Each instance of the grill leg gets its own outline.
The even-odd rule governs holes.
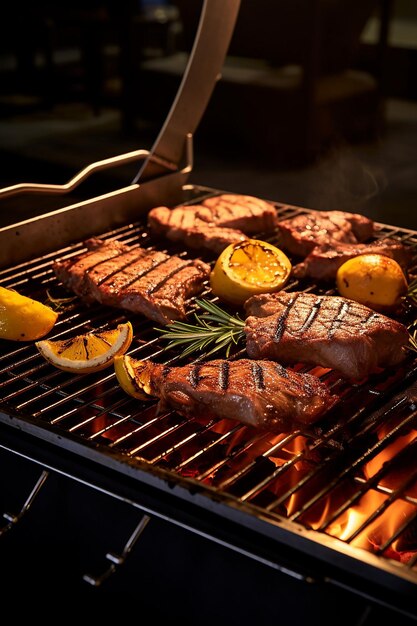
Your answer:
[[[88,574],[83,574],[83,580],[93,586],[98,587],[114,573],[118,566],[122,565],[133,548],[136,542],[146,527],[151,518],[147,515],[143,515],[140,521],[126,543],[120,555],[109,551],[106,555],[106,558],[111,562],[110,566],[100,575],[95,576]]]
[[[26,500],[18,514],[12,514],[7,512],[3,513],[3,518],[5,518],[8,523],[0,529],[0,536],[1,536],[14,527],[28,511],[34,500],[40,491],[45,482],[49,475],[49,471],[43,470],[40,476]]]

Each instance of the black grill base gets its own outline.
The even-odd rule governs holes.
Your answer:
[[[106,616],[115,606],[113,600],[123,599],[123,606],[138,617],[150,614],[152,621],[180,619],[182,624],[259,624],[284,623],[288,626],[306,624],[310,626],[347,625],[380,626],[382,615],[387,619],[398,619],[395,612],[371,603],[351,592],[323,583],[298,581],[225,547],[157,518],[153,518],[124,564],[97,589],[81,580],[84,573],[99,574],[109,567],[105,555],[108,551],[119,552],[138,521],[141,513],[129,504],[102,493],[53,471],[29,511],[16,527],[1,537],[2,571],[2,597],[8,599],[17,588],[23,597],[36,593],[45,600],[33,606],[32,617],[44,615],[47,598],[59,597],[71,602],[81,600],[93,609],[96,616]],[[1,511],[17,512],[22,502],[22,494],[28,493],[40,472],[38,465],[2,449],[0,453],[0,474],[4,477],[14,477],[2,486]],[[412,618],[401,615],[402,626],[416,623]]]

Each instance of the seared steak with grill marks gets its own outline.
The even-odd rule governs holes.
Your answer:
[[[166,236],[171,240],[177,242],[182,242],[187,246],[191,248],[206,249],[219,253],[231,243],[238,243],[247,239],[247,236],[242,232],[236,229],[228,228],[217,226],[200,218],[199,214],[199,210],[205,208],[197,206],[195,207],[179,207],[172,209],[165,207],[158,207],[150,211],[148,218],[148,223],[152,231],[157,234],[161,234]]]
[[[268,358],[291,364],[302,363],[318,365],[336,370],[347,379],[359,380],[380,368],[398,365],[405,357],[409,335],[406,327],[402,324],[349,299],[335,296],[319,296],[308,293],[283,291],[278,293],[253,296],[246,301],[245,310],[248,316],[245,321],[246,349],[249,356],[256,359]]]
[[[260,199],[249,196],[229,194],[222,195],[204,200],[202,205],[182,206],[171,209],[167,207],[156,207],[148,213],[148,223],[153,232],[167,236],[170,240],[183,242],[188,246],[194,248],[205,248],[220,253],[227,245],[245,240],[248,235],[258,232],[274,230],[276,226],[277,220],[275,208],[267,202]]]
[[[69,288],[89,302],[97,301],[104,304],[140,313],[151,319],[164,324],[174,320],[186,319],[185,301],[193,295],[201,292],[204,286],[204,281],[209,278],[210,267],[199,260],[185,260],[159,252],[143,249],[138,246],[128,246],[122,243],[102,241],[98,239],[91,239],[84,243],[89,250],[71,259],[54,262],[53,268],[58,278]]]
[[[359,214],[337,211],[315,211],[307,214],[303,214],[278,222],[278,229],[281,235],[282,247],[292,254],[305,257],[317,246],[332,243],[341,242],[354,244],[359,242],[363,242],[372,237],[374,230],[374,221]]]
[[[308,277],[318,281],[333,281],[336,277],[338,268],[347,260],[362,254],[380,254],[390,257],[399,263],[405,272],[411,260],[411,255],[409,250],[399,241],[393,238],[382,238],[374,242],[362,244],[353,244],[337,242],[335,243],[329,243],[315,247],[303,261],[293,267],[293,275],[299,278]]]
[[[171,367],[146,361],[144,365],[150,380],[151,393],[159,398],[159,407],[162,411],[168,407],[186,416],[231,418],[252,426],[268,430],[289,430],[300,424],[312,424],[334,405],[337,399],[317,377],[307,374],[296,373],[270,361],[242,359],[236,361],[218,360],[179,367]]]
[[[266,201],[252,196],[235,194],[224,194],[211,197],[203,201],[203,206],[208,207],[212,213],[212,221],[217,225],[241,230],[247,234],[252,234],[262,231],[268,231],[275,228],[277,223],[277,218],[276,211],[273,205]]]
[[[88,248],[88,252],[84,253],[63,261],[58,261],[53,264],[53,269],[56,275],[66,287],[87,301],[94,302],[94,298],[90,292],[86,282],[87,275],[94,268],[114,257],[118,257],[128,247],[120,242],[112,241],[106,242],[105,247],[100,239],[92,238],[86,241],[84,245]]]

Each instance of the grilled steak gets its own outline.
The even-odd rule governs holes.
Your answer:
[[[282,241],[282,247],[294,255],[305,257],[317,246],[332,243],[341,242],[354,244],[359,242],[363,242],[372,237],[374,229],[373,221],[359,214],[337,211],[316,211],[284,220],[278,223],[278,227]]]
[[[409,251],[401,242],[393,238],[383,238],[371,243],[360,244],[340,243],[342,242],[329,243],[315,247],[303,261],[294,266],[293,271],[293,275],[299,278],[308,277],[318,281],[333,281],[336,277],[338,268],[347,260],[362,254],[371,254],[375,253],[390,257],[399,263],[406,273],[411,257]]]
[[[89,302],[97,301],[103,304],[128,310],[136,313],[140,313],[151,319],[163,324],[186,317],[185,303],[188,298],[202,291],[204,284],[209,275],[210,266],[198,260],[185,260],[159,252],[144,249],[115,242],[108,242],[97,239],[91,239],[85,242],[88,251],[68,260],[58,261],[53,264],[54,271],[63,284]]]
[[[274,206],[266,201],[252,196],[235,194],[223,194],[203,200],[203,206],[208,207],[212,212],[212,221],[217,225],[241,230],[247,234],[252,234],[263,231],[268,231],[275,228],[277,223],[277,216]]]
[[[258,428],[269,430],[290,430],[298,424],[311,424],[316,421],[335,404],[337,397],[331,394],[325,384],[313,375],[296,373],[270,361],[242,359],[236,361],[218,360],[179,367],[170,367],[145,361],[145,367],[149,376],[152,394],[158,397],[160,410],[171,408],[185,416],[230,418]]]
[[[292,293],[283,291],[275,294],[253,296],[245,302],[245,310],[248,316],[245,323],[246,349],[249,356],[256,359],[270,358],[285,364],[303,363],[318,365],[336,370],[347,379],[358,380],[369,375],[377,369],[397,365],[405,358],[409,335],[406,327],[402,324],[349,299],[335,296],[318,296],[313,294],[296,292]]]
[[[225,194],[207,199],[201,205],[181,206],[171,209],[167,207],[156,207],[148,213],[148,223],[153,232],[163,235],[174,241],[180,241],[193,248],[205,248],[217,253],[221,252],[227,245],[245,240],[248,235],[263,231],[269,231],[275,229],[277,220],[275,209],[272,205],[260,199],[249,196],[228,194]]]
[[[217,226],[200,218],[199,214],[199,210],[205,210],[204,207],[194,206],[196,207],[179,207],[172,209],[165,207],[158,207],[151,210],[148,216],[148,223],[152,231],[157,234],[161,234],[176,242],[182,242],[187,246],[191,248],[202,249],[207,249],[219,253],[231,243],[238,243],[247,239],[247,236],[242,232],[236,229],[228,228]]]
[[[66,287],[87,301],[91,302],[95,300],[90,293],[86,282],[86,278],[91,270],[102,263],[114,257],[118,257],[126,248],[125,244],[115,241],[107,242],[104,247],[102,240],[92,238],[84,242],[89,251],[67,260],[59,261],[53,263],[53,269],[56,275]]]

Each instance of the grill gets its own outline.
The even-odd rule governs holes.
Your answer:
[[[142,403],[123,394],[111,369],[82,378],[64,373],[46,363],[32,344],[19,345],[3,342],[0,347],[0,446],[133,504],[145,513],[132,544],[153,514],[232,548],[297,579],[320,578],[417,618],[414,599],[417,582],[417,465],[415,458],[417,423],[417,362],[412,351],[401,367],[377,373],[358,384],[349,384],[332,372],[315,372],[342,400],[336,409],[313,427],[280,434],[261,432],[231,420],[184,418],[174,412],[156,413],[156,402]],[[50,266],[53,260],[71,257],[83,250],[82,238],[90,234],[183,255],[192,255],[153,238],[146,228],[146,210],[157,203],[193,203],[225,191],[183,184],[191,165],[171,172],[164,159],[140,151],[124,159],[145,158],[142,175],[145,182],[23,223],[2,229],[0,284],[45,302],[47,291],[56,298],[65,295]],[[63,338],[94,329],[112,327],[130,319],[136,334],[128,354],[173,365],[184,363],[175,349],[166,350],[153,323],[140,316],[97,305],[86,306],[77,299],[63,305],[52,338]],[[414,251],[417,244],[417,232],[377,223],[377,236],[397,237]],[[334,292],[309,282],[292,280],[287,289],[330,294]],[[310,210],[274,202],[280,220]],[[258,233],[262,237],[279,246],[277,235]],[[413,309],[404,314],[404,323],[412,323]],[[30,497],[35,495],[47,474],[43,474]],[[212,299],[208,286],[202,296]],[[298,371],[314,371],[299,364]],[[17,519],[6,520],[10,528]],[[417,265],[417,252],[410,271]],[[216,9],[216,1],[206,5]]]

